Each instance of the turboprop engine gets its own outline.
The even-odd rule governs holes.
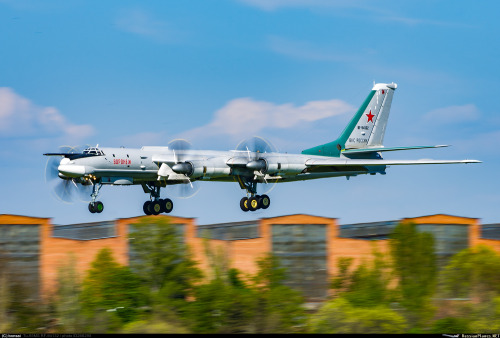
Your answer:
[[[205,160],[195,160],[191,161],[188,161],[177,163],[172,166],[172,170],[176,173],[185,175],[189,177],[213,177],[228,176],[230,173],[230,169],[223,161]]]
[[[249,169],[253,171],[258,171],[264,174],[274,175],[275,174],[284,175],[302,173],[306,168],[305,163],[295,163],[288,158],[284,156],[268,156],[249,160],[247,157],[234,157],[227,161],[227,165],[231,167],[238,168],[244,168]]]
[[[306,168],[305,163],[295,163],[288,158],[283,156],[274,156],[272,157],[266,157],[265,159],[261,159],[261,161],[265,161],[265,165],[266,164],[264,173],[271,175],[276,174],[284,175],[293,174],[297,174],[303,172]]]

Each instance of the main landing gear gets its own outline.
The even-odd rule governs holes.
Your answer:
[[[146,193],[150,193],[150,200],[145,202],[143,206],[143,210],[146,215],[157,215],[161,213],[170,213],[173,209],[173,202],[169,198],[163,199],[160,198],[160,186],[156,186],[151,184],[143,184],[143,188]]]
[[[164,212],[165,213],[169,213],[171,212],[173,208],[173,204],[172,200],[168,199],[161,199],[150,201],[146,201],[143,206],[143,210],[146,215],[157,215]]]
[[[91,196],[91,201],[88,206],[88,208],[91,213],[100,213],[104,210],[104,206],[102,202],[100,201],[96,201],[99,191],[102,185],[101,183],[95,183],[94,185],[93,183],[93,188]]]
[[[258,209],[267,209],[270,205],[270,198],[266,195],[255,195],[249,198],[247,197],[243,197],[240,201],[240,207],[243,211],[247,212],[248,211],[254,211]]]
[[[258,209],[267,209],[270,205],[270,197],[264,194],[262,195],[257,195],[257,181],[250,179],[246,177],[238,176],[238,181],[240,185],[240,188],[247,190],[247,195],[250,195],[252,197],[243,197],[240,201],[240,208],[245,212],[250,211],[254,211]]]

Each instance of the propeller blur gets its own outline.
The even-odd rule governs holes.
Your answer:
[[[65,202],[72,202],[77,198],[89,201],[88,208],[91,213],[102,213],[105,204],[97,200],[101,186],[140,185],[149,198],[143,205],[144,213],[156,215],[163,212],[168,213],[174,208],[171,198],[160,198],[161,188],[166,188],[181,199],[194,196],[200,189],[199,182],[237,182],[246,195],[240,201],[240,208],[246,212],[270,207],[270,199],[268,195],[277,183],[336,177],[353,177],[364,174],[385,175],[387,166],[400,165],[481,163],[475,160],[387,160],[382,157],[383,152],[447,147],[442,145],[430,146],[384,147],[383,141],[392,101],[397,85],[380,83],[374,85],[367,97],[339,137],[333,141],[304,150],[299,154],[281,153],[262,137],[253,137],[240,142],[234,151],[192,150],[189,142],[179,139],[171,141],[167,146],[145,146],[139,149],[120,148],[86,147],[82,152],[76,147],[60,147],[59,152],[43,154],[49,156],[45,174],[46,180],[52,187],[56,197]],[[258,185],[263,187],[258,195]]]

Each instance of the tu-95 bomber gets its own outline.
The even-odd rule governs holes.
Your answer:
[[[383,142],[392,101],[397,85],[393,83],[387,84],[379,83],[374,85],[367,97],[338,138],[333,141],[304,150],[299,154],[282,153],[275,151],[269,143],[260,138],[252,138],[240,144],[235,150],[223,151],[190,149],[187,142],[178,140],[170,143],[166,146],[145,146],[139,149],[99,147],[89,147],[80,152],[73,149],[62,149],[58,152],[43,154],[49,157],[46,172],[47,177],[62,180],[56,192],[61,199],[68,200],[73,190],[86,194],[89,201],[88,208],[91,213],[101,213],[104,207],[102,202],[97,200],[101,187],[106,185],[111,186],[141,185],[144,191],[149,197],[143,205],[144,214],[170,213],[174,207],[171,198],[161,198],[160,193],[161,189],[180,185],[189,189],[197,182],[230,182],[238,184],[246,193],[240,201],[240,206],[243,211],[254,211],[258,209],[267,209],[270,205],[271,199],[266,193],[258,195],[258,185],[264,185],[336,177],[351,177],[364,174],[385,174],[388,166],[403,165],[474,163],[481,163],[476,160],[388,160],[383,158],[382,153],[396,151],[446,147],[442,145],[428,146],[384,147]]]

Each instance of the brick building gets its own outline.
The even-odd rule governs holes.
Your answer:
[[[129,229],[135,222],[164,217],[177,227],[180,235],[188,246],[202,269],[207,269],[207,260],[204,253],[204,242],[208,240],[211,245],[223,248],[232,266],[246,273],[253,273],[257,271],[256,259],[267,253],[272,253],[278,257],[288,273],[287,284],[299,290],[310,300],[321,300],[327,296],[329,280],[335,274],[339,257],[352,257],[356,263],[365,258],[370,258],[375,247],[382,252],[388,251],[388,236],[400,221],[413,221],[419,230],[433,233],[436,240],[436,252],[442,264],[453,254],[467,247],[484,243],[500,253],[500,224],[481,225],[478,219],[446,215],[434,215],[379,222],[338,225],[338,219],[300,214],[238,222],[203,225],[196,225],[196,219],[168,216],[147,216],[92,223],[61,225],[52,225],[51,219],[12,215],[0,215],[0,268],[8,272],[10,279],[26,285],[33,298],[48,296],[53,290],[57,279],[58,268],[72,255],[76,262],[76,268],[83,276],[99,250],[105,247],[111,248],[117,261],[122,264],[128,264],[132,254],[129,249],[128,240]]]

